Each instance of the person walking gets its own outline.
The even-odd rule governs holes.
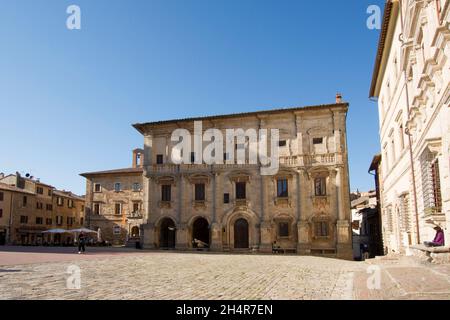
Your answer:
[[[84,253],[85,251],[86,237],[84,233],[82,232],[81,231],[78,237],[78,254]]]

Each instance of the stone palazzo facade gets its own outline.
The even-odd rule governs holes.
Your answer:
[[[272,252],[274,244],[289,253],[327,255],[352,260],[352,242],[346,133],[346,119],[348,104],[342,102],[339,94],[334,104],[195,118],[137,124],[133,126],[144,136],[143,163],[143,223],[140,228],[144,248],[173,248],[184,250],[206,247],[213,251],[248,252]],[[174,164],[171,159],[172,146],[177,143],[171,141],[172,132],[178,128],[184,128],[194,135],[194,121],[202,121],[203,132],[210,128],[220,129],[225,137],[225,129],[279,129],[279,171],[274,175],[260,175],[261,163],[227,164]],[[235,145],[235,149],[247,148],[247,144]],[[193,161],[196,153],[190,153]],[[228,159],[229,153],[223,156]]]
[[[424,241],[432,241],[435,233],[433,227],[437,225],[444,229],[447,246],[450,238],[450,72],[450,0],[390,0],[386,2],[384,17],[370,93],[371,97],[378,98],[380,126],[381,160],[378,168],[379,176],[384,248],[386,253],[409,253],[411,246]]]

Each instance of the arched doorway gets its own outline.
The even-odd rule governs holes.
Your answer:
[[[160,248],[175,248],[176,231],[175,224],[172,219],[168,218],[164,218],[161,222],[160,229]]]
[[[193,225],[192,234],[193,246],[196,247],[202,247],[204,246],[209,247],[210,237],[209,223],[208,222],[205,218],[199,217],[194,221]],[[199,240],[202,242],[198,243],[194,242],[194,240]]]
[[[249,226],[247,220],[241,218],[237,220],[236,220],[234,224],[234,248],[249,248]]]
[[[137,226],[133,226],[131,229],[131,237],[134,238],[138,238],[139,236],[139,227]]]

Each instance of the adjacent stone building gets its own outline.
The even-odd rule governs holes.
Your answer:
[[[271,252],[274,242],[283,249],[301,254],[320,254],[352,259],[352,242],[346,133],[346,119],[348,104],[342,102],[339,94],[335,104],[293,108],[136,124],[133,126],[144,136],[143,169],[139,168],[82,175],[88,178],[87,189],[87,202],[92,212],[92,204],[100,203],[109,213],[101,213],[101,219],[112,219],[115,214],[114,208],[121,201],[129,211],[132,206],[129,194],[114,193],[114,184],[124,177],[128,178],[122,183],[129,190],[132,183],[142,182],[142,237],[145,248],[174,248],[184,250],[206,245],[216,251],[250,251]],[[260,175],[261,163],[223,164],[174,164],[171,155],[174,144],[171,140],[171,135],[176,128],[184,128],[194,135],[194,121],[202,121],[203,132],[214,127],[224,133],[228,128],[257,129],[279,128],[279,156],[280,168],[275,175]],[[128,230],[126,211],[121,211],[114,222],[124,230]],[[235,150],[248,148],[247,142],[243,144],[236,143]],[[197,155],[193,152],[191,158],[195,163]],[[224,159],[229,160],[230,154],[224,153]],[[94,183],[100,183],[101,189],[95,188]],[[98,220],[93,220],[92,224],[98,225]]]
[[[56,228],[73,229],[81,227],[84,222],[84,198],[76,195],[70,192],[56,190],[53,186],[43,183],[38,180],[31,177],[23,177],[18,173],[5,176],[0,179],[0,191],[1,227],[4,231],[6,243],[28,245],[32,245],[50,243],[60,244],[73,242],[73,235],[69,234],[45,234],[43,231]]]
[[[383,241],[386,253],[408,253],[410,246],[425,241],[433,241],[435,224],[441,226],[444,230],[447,244],[450,240],[450,106],[450,0],[387,0],[386,4],[370,92],[370,96],[378,99],[381,147],[380,178],[380,194],[383,229]]]
[[[27,212],[27,208],[22,204],[30,199],[30,200],[34,198],[34,193],[30,191],[22,189],[2,183],[0,183],[0,245],[4,245],[11,242],[11,231],[15,229],[12,227],[13,223],[17,226],[16,220],[21,218],[22,216],[26,216]]]
[[[143,192],[142,188],[143,182],[142,174],[143,174],[143,149],[135,149],[133,152],[133,161],[132,167],[128,168],[114,170],[84,173],[80,175],[86,178],[86,210],[87,218],[86,225],[91,229],[96,230],[100,230],[100,241],[107,241],[115,245],[131,244],[140,239],[140,227],[143,222]]]

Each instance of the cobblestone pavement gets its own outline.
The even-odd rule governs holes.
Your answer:
[[[0,266],[0,299],[202,299],[390,299],[395,298],[404,299],[437,298],[450,299],[450,266],[427,266],[399,260],[373,259],[368,262],[354,262],[321,257],[270,255],[243,255],[164,252],[142,252],[142,253],[100,256],[93,259],[81,259],[74,255],[73,261],[50,261],[52,262]],[[80,289],[67,289],[67,282],[71,275],[67,272],[72,264],[78,266],[81,271]],[[368,267],[379,271],[382,288],[371,290],[367,286],[367,280],[372,274],[367,273]],[[68,282],[73,285],[77,282]]]

